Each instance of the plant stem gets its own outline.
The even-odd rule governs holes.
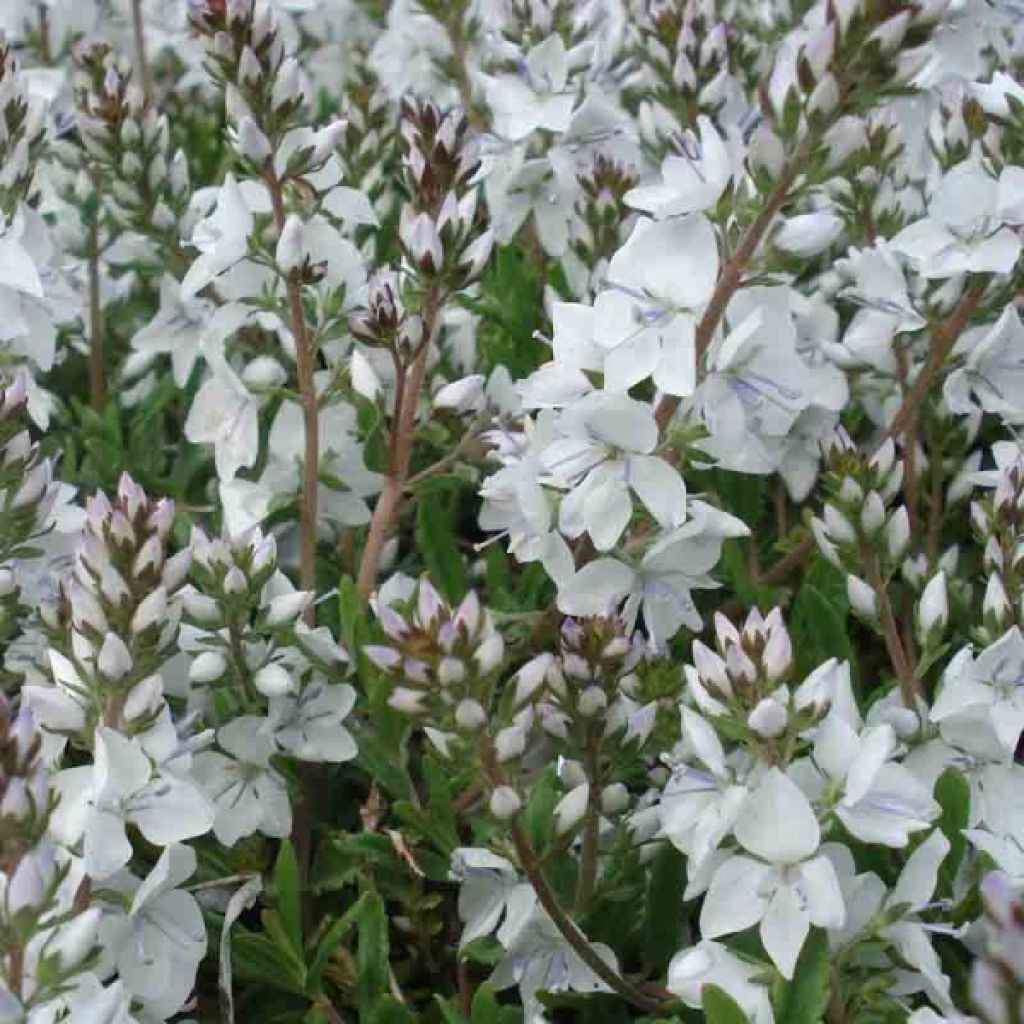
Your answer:
[[[40,61],[44,64],[48,64],[52,59],[52,50],[49,11],[47,4],[39,2],[37,7],[38,15],[39,51]]]
[[[882,440],[895,439],[906,432],[907,428],[915,421],[920,406],[943,367],[956,342],[980,304],[985,288],[985,281],[975,281],[964,293],[949,317],[933,332],[930,350],[923,366],[913,386],[906,394],[899,409],[884,434]]]
[[[135,64],[141,83],[144,107],[149,107],[151,103],[153,90],[152,74],[148,59],[145,37],[144,22],[142,12],[142,0],[131,0],[131,10]]]
[[[427,292],[422,311],[422,339],[407,369],[403,368],[399,374],[388,468],[381,491],[375,506],[357,578],[357,590],[364,597],[368,597],[375,584],[387,532],[398,517],[408,478],[414,444],[417,411],[430,349],[441,305],[441,292],[435,285]]]
[[[722,267],[712,296],[696,328],[695,357],[698,365],[712,342],[715,331],[723,316],[730,300],[741,285],[744,272],[773,220],[789,197],[791,188],[796,180],[810,151],[810,142],[806,138],[785,165],[765,203],[745,232],[736,250]],[[678,396],[664,395],[657,404],[656,419],[660,430],[664,431],[677,410],[681,400]]]
[[[521,816],[516,816],[511,823],[511,839],[521,868],[534,889],[541,905],[565,940],[587,966],[616,993],[633,1005],[646,1012],[655,1010],[672,995],[666,991],[663,996],[648,995],[622,976],[611,966],[603,960],[561,905],[543,871],[536,852],[522,823]],[[483,741],[481,755],[485,772],[492,786],[505,785],[505,778],[489,738]]]
[[[862,550],[863,561],[867,569],[868,580],[876,594],[878,601],[879,622],[889,658],[898,680],[904,705],[911,710],[916,710],[919,688],[914,669],[906,654],[881,570],[877,553],[864,546]]]
[[[87,242],[88,246],[88,295],[89,317],[89,368],[90,398],[92,409],[101,411],[105,403],[104,350],[103,325],[101,303],[99,256],[99,213],[98,208],[91,216],[88,226]]]

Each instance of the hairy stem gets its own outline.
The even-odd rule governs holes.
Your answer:
[[[357,581],[358,592],[366,598],[372,591],[376,580],[383,548],[390,528],[397,519],[408,479],[415,438],[416,415],[425,374],[427,360],[441,305],[441,292],[435,287],[427,293],[422,313],[423,327],[422,339],[407,369],[403,368],[398,377],[401,386],[396,389],[396,402],[387,473],[374,510],[360,565]]]
[[[862,550],[864,564],[867,568],[868,581],[876,593],[878,604],[879,623],[889,658],[899,683],[902,698],[905,706],[910,709],[916,709],[919,687],[915,670],[907,655],[888,593],[888,588],[881,572],[878,555],[865,546]]]
[[[914,384],[906,394],[899,409],[883,435],[883,439],[895,439],[905,434],[909,426],[915,422],[920,406],[942,369],[955,344],[980,304],[985,288],[985,281],[975,281],[964,293],[949,317],[933,332],[930,350],[923,366]]]

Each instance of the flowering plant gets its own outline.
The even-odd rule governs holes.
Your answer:
[[[1020,1024],[1024,1015],[1024,17],[1016,0],[389,0],[14,0],[0,15],[0,1021],[14,1024],[204,1022],[532,1024],[563,1019],[724,1024]]]

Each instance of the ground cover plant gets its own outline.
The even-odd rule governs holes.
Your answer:
[[[1024,10],[1017,0],[391,0],[9,0],[0,16],[0,1020],[14,1023],[521,1024],[549,1021],[740,1024],[1020,1024],[1024,1019],[1024,120]]]

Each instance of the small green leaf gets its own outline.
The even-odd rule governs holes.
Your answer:
[[[410,1010],[401,1002],[389,993],[379,999],[370,1016],[370,1024],[408,1024],[415,1019]]]
[[[469,588],[469,580],[464,558],[458,546],[454,521],[455,504],[450,498],[437,494],[422,499],[417,502],[417,520],[416,531],[417,547],[431,576],[444,596],[453,602],[460,600]]]
[[[950,850],[939,869],[939,886],[945,893],[952,893],[953,880],[965,850],[966,842],[963,832],[968,828],[971,796],[969,783],[963,774],[955,768],[947,768],[937,780],[934,795],[941,808],[938,825],[950,844]]]
[[[371,1021],[373,1009],[387,990],[389,975],[389,946],[388,921],[384,902],[376,892],[369,891],[364,894],[361,910],[358,917],[358,946],[357,955],[359,1004],[360,1020]]]
[[[748,1018],[740,1007],[724,990],[713,984],[705,984],[701,990],[702,1006],[706,1016],[707,1024],[747,1024]],[[780,1018],[788,1023],[788,1019]]]
[[[295,953],[301,958],[303,949],[301,913],[301,885],[298,866],[293,847],[290,841],[286,839],[281,844],[274,870],[274,880],[276,904],[285,933]]]
[[[501,1006],[497,999],[492,986],[488,982],[484,982],[477,989],[473,997],[471,1005],[471,1024],[499,1024],[501,1013]]]
[[[650,866],[645,904],[644,925],[644,951],[651,966],[662,974],[672,956],[684,945],[685,921],[682,896],[686,882],[685,857],[670,843],[663,841]]]
[[[307,991],[313,994],[319,991],[322,973],[334,952],[342,942],[361,914],[366,896],[364,894],[337,920],[328,929],[317,944],[314,956],[307,973]]]
[[[808,936],[799,955],[792,980],[786,987],[781,1011],[776,1018],[788,1024],[819,1024],[828,1002],[831,973],[831,954],[826,932],[818,928],[813,928]]]

